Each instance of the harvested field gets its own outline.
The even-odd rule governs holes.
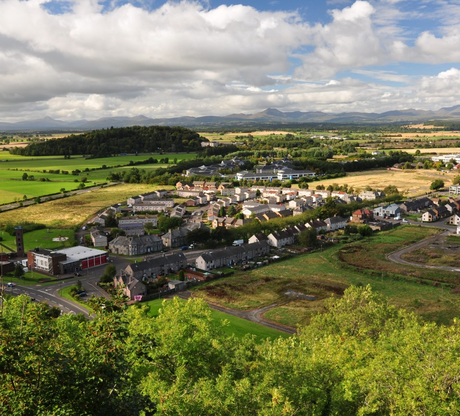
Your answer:
[[[363,190],[368,186],[374,189],[383,189],[388,185],[395,185],[400,192],[406,192],[407,196],[412,196],[424,194],[430,191],[430,186],[433,181],[437,179],[443,180],[446,186],[451,184],[452,179],[457,173],[444,173],[433,170],[427,170],[419,169],[417,170],[399,170],[395,171],[387,170],[379,170],[350,173],[345,177],[312,182],[309,186],[313,189],[320,185],[328,186],[334,184],[342,185],[346,184],[356,190]]]
[[[44,224],[50,227],[63,228],[71,228],[93,217],[95,214],[111,205],[118,203],[126,203],[126,199],[130,196],[152,191],[156,189],[167,189],[172,187],[149,185],[123,184],[115,186],[94,190],[90,192],[40,204],[0,213],[0,223],[34,222]]]

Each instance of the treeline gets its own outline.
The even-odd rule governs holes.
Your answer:
[[[114,128],[97,130],[79,135],[71,135],[65,138],[48,140],[40,143],[32,143],[24,148],[14,148],[9,151],[12,153],[27,156],[50,156],[61,155],[68,158],[74,155],[82,155],[90,157],[102,157],[127,153],[133,154],[137,153],[160,152],[180,152],[201,150],[201,142],[207,140],[194,131],[181,127],[153,126],[149,127],[133,126],[134,127]]]
[[[299,415],[454,415],[460,412],[459,378],[460,366],[460,326],[444,326],[423,322],[412,313],[395,308],[368,287],[350,287],[341,299],[327,302],[323,314],[313,316],[308,326],[299,328],[299,335],[273,340],[261,340],[249,335],[241,339],[227,334],[220,323],[212,320],[209,307],[200,299],[165,300],[157,318],[149,317],[147,307],[135,306],[125,309],[110,305],[107,300],[100,300],[97,316],[91,320],[68,314],[55,319],[44,304],[31,302],[24,296],[10,299],[4,304],[0,324],[0,414],[21,416],[68,415],[90,416],[107,415],[206,415],[210,416]]]

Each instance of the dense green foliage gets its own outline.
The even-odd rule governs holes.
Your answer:
[[[448,327],[422,322],[413,315],[396,309],[368,288],[349,288],[342,298],[329,303],[324,314],[318,315],[297,336],[259,343],[251,336],[240,339],[227,335],[211,320],[209,308],[200,299],[165,301],[158,317],[149,318],[146,308],[134,307],[124,310],[105,308],[91,321],[72,315],[53,318],[45,305],[30,302],[24,297],[10,299],[4,304],[0,334],[0,413],[11,415],[230,415],[448,415],[460,413],[459,381],[460,329],[457,323]]]
[[[11,153],[27,156],[40,156],[61,155],[69,157],[73,155],[83,155],[95,157],[101,157],[126,153],[140,153],[164,151],[178,152],[200,150],[202,141],[207,140],[200,137],[198,133],[182,127],[168,127],[156,126],[148,127],[132,126],[134,127],[116,128],[98,130],[80,135],[71,135],[65,138],[54,139],[39,143],[32,143],[24,148],[12,148]]]

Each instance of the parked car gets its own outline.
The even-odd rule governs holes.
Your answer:
[[[11,282],[10,282],[6,284],[8,285],[6,286],[11,287],[15,287],[15,283]]]

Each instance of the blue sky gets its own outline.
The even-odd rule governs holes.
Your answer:
[[[62,120],[89,119],[111,116],[135,116],[140,114],[151,117],[222,115],[234,113],[253,113],[270,107],[285,111],[366,111],[379,112],[406,108],[435,109],[460,104],[455,94],[460,84],[460,0],[405,0],[251,1],[231,2],[210,0],[204,1],[115,0],[100,2],[96,0],[0,0],[0,121],[12,121],[49,116]]]

